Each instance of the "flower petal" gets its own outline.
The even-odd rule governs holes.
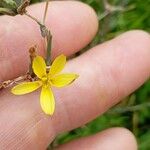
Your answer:
[[[40,81],[36,81],[34,82],[25,82],[18,85],[17,85],[11,89],[11,92],[16,95],[21,95],[29,93],[34,91],[39,88],[42,84]]]
[[[53,94],[50,88],[49,87],[45,87],[43,86],[42,88],[40,100],[41,107],[44,112],[48,115],[52,115],[54,112],[55,106],[55,102]]]
[[[51,83],[53,86],[60,87],[66,86],[72,83],[75,79],[79,77],[79,75],[75,74],[71,74],[67,73],[65,74],[61,74],[56,76],[52,78],[51,79]]]
[[[46,76],[46,64],[44,60],[41,56],[36,56],[33,61],[33,63],[32,67],[34,72],[40,79],[44,76]]]
[[[61,55],[57,57],[56,58],[52,64],[51,69],[50,67],[49,75],[54,75],[60,72],[61,72],[64,67],[66,63],[66,56],[62,54],[63,55]]]

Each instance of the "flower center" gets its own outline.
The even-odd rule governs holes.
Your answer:
[[[48,75],[47,76],[43,76],[41,79],[43,84],[43,86],[48,87],[50,86]]]
[[[42,81],[45,82],[48,80],[46,76],[44,76],[43,78],[42,76]]]

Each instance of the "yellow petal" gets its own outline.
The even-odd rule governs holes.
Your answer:
[[[63,55],[61,55],[57,57],[56,58],[52,64],[51,68],[50,69],[49,75],[54,75],[60,72],[61,72],[64,67],[66,63],[66,56],[62,54]]]
[[[77,74],[61,74],[56,76],[51,78],[51,83],[53,86],[60,87],[66,86],[72,83],[75,79],[79,77]]]
[[[11,92],[16,95],[21,95],[29,93],[34,91],[39,88],[42,84],[40,81],[36,81],[34,82],[25,82],[20,84],[16,86],[11,89]]]
[[[55,106],[55,102],[53,94],[50,88],[49,87],[45,87],[43,86],[42,88],[40,100],[41,107],[44,112],[48,115],[52,115],[54,112]]]
[[[41,79],[42,77],[46,76],[46,65],[44,59],[40,56],[36,56],[33,61],[33,63],[32,67],[35,74]]]

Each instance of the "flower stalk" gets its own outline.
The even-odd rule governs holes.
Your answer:
[[[50,30],[49,31],[45,25],[45,22],[48,9],[49,1],[49,0],[46,1],[46,2],[44,14],[43,19],[43,23],[42,23],[37,19],[31,15],[26,12],[24,12],[24,14],[36,22],[40,27],[42,37],[44,38],[46,42],[45,41],[46,47],[46,65],[49,66],[51,65],[51,54],[52,40],[52,36]],[[31,69],[32,71],[32,68]]]
[[[45,24],[45,22],[47,14],[49,2],[49,0],[46,0],[45,10],[44,13],[43,20],[43,24]]]
[[[46,38],[47,42],[47,50],[46,61],[46,65],[49,66],[51,65],[51,53],[52,41],[52,37],[50,32],[49,30],[48,35]]]

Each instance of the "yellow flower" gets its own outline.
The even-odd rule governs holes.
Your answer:
[[[67,73],[59,74],[62,70],[64,67],[66,63],[66,57],[63,55],[61,55],[57,57],[52,64],[48,73],[47,73],[46,69],[46,65],[44,60],[41,56],[37,56],[34,58],[32,67],[35,74],[37,75],[38,79],[37,81],[31,82],[25,82],[18,85],[12,88],[11,92],[16,95],[21,95],[26,94],[32,92],[36,90],[40,87],[42,87],[42,89],[40,97],[40,101],[41,107],[44,112],[49,115],[51,115],[54,113],[55,107],[55,101],[51,88],[51,86],[59,87],[63,87],[73,82],[78,76],[77,74],[71,74]]]

